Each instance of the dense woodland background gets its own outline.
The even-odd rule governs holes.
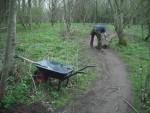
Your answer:
[[[66,25],[67,31],[69,32],[71,27],[71,23],[77,22],[86,23],[113,23],[117,32],[119,39],[122,37],[122,33],[124,28],[131,25],[138,24],[142,25],[147,28],[149,32],[149,25],[149,1],[147,0],[128,0],[126,1],[122,0],[116,1],[118,0],[18,0],[17,3],[17,23],[22,25],[25,29],[32,29],[32,24],[40,25],[40,23],[45,23],[49,22],[53,25],[58,22],[64,22]],[[0,25],[5,28],[7,23],[9,10],[8,8],[9,4],[9,0],[2,0],[1,3],[1,8],[0,12],[1,14]],[[148,36],[145,40],[148,40],[149,34]]]
[[[23,35],[27,36],[24,32],[30,33],[35,30],[39,28],[40,31],[47,31],[51,29],[52,34],[55,33],[57,34],[54,29],[59,29],[59,31],[63,36],[68,38],[71,37],[74,32],[76,24],[80,32],[88,33],[83,30],[89,30],[90,32],[90,27],[86,25],[91,25],[98,23],[102,23],[108,25],[110,25],[117,34],[118,40],[119,45],[123,45],[124,50],[128,51],[127,47],[131,44],[126,38],[125,33],[128,33],[128,28],[135,35],[140,35],[140,39],[139,43],[144,43],[144,46],[149,46],[150,32],[150,0],[1,0],[0,3],[0,53],[1,51],[0,58],[1,58],[0,63],[0,99],[1,103],[0,106],[5,107],[5,105],[11,105],[16,99],[11,97],[7,98],[3,95],[9,94],[10,90],[14,90],[7,86],[16,80],[16,65],[14,57],[17,52],[25,51],[23,45],[19,45],[22,39],[16,37],[22,37]],[[150,78],[149,74],[143,72],[146,76],[139,91],[139,92],[143,92],[138,97],[142,104],[140,108],[145,109],[149,112],[150,110],[150,85],[149,87],[150,82]],[[20,82],[25,85],[25,87],[23,86],[19,87],[16,91],[20,88],[21,91],[23,87],[26,89],[26,82],[29,82],[28,77],[23,80],[19,80],[14,83]],[[138,26],[139,31],[134,31],[133,26]],[[56,45],[60,42],[57,38],[51,39],[55,42],[57,39]],[[58,96],[57,92],[53,92],[53,97]],[[16,35],[16,28],[18,32],[18,35]],[[13,79],[8,82],[7,83],[8,79]],[[33,42],[37,39],[33,38]],[[37,57],[33,55],[32,58]],[[148,65],[146,69],[148,72]],[[23,39],[27,39],[24,36]],[[69,44],[67,48],[71,46]],[[41,92],[38,92],[39,96]],[[23,101],[26,100],[27,96]],[[131,51],[136,53],[136,51]],[[149,61],[147,59],[147,64]],[[80,35],[83,33],[79,33]],[[26,40],[30,40],[29,38]]]

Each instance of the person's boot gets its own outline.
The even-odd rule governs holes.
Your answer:
[[[90,47],[93,48],[93,43],[90,42]]]
[[[99,50],[101,50],[102,46],[101,39],[101,35],[97,35],[97,37],[98,43],[96,48]]]

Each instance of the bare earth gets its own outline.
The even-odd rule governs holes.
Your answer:
[[[89,42],[88,40],[84,40],[83,42],[82,40],[82,54],[92,61],[97,66],[96,70],[97,72],[97,79],[93,83],[89,89],[88,91],[87,91],[83,94],[77,97],[74,102],[70,103],[60,110],[59,113],[128,113],[130,110],[128,105],[123,100],[125,97],[127,101],[131,101],[131,95],[130,84],[128,80],[128,73],[127,73],[125,64],[121,61],[111,49],[103,49],[103,51],[99,51],[94,48],[90,48],[89,46]]]

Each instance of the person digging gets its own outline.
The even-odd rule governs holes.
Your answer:
[[[102,36],[103,34],[106,40],[106,28],[102,25],[95,25],[92,30],[91,33],[91,35],[90,46],[93,47],[94,37],[95,35],[97,38],[98,42],[97,43],[97,47],[96,48],[100,50],[101,50],[102,46]]]

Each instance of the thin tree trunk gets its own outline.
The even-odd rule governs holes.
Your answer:
[[[55,15],[56,11],[56,8],[57,0],[52,0],[51,7],[51,25],[53,26],[55,23],[55,17],[56,13]]]
[[[66,2],[67,1],[63,0],[64,8],[64,15],[65,25],[67,22],[67,13]]]
[[[2,24],[6,25],[4,24],[7,24],[8,15],[8,11],[9,1],[11,0],[1,0],[0,3],[0,25]]]
[[[110,1],[112,0],[108,0],[108,4],[109,3],[113,13],[114,13],[114,24],[115,30],[118,36],[119,41],[117,42],[121,45],[127,45],[127,43],[125,39],[123,34],[124,24],[124,14],[121,9],[122,7],[123,1],[118,0],[114,0],[114,4]]]
[[[142,33],[142,40],[144,37],[144,25],[142,23],[141,27]]]
[[[116,21],[115,19],[116,23],[115,26],[118,37],[119,41],[118,43],[121,45],[127,45],[127,43],[125,39],[124,40],[123,29],[124,26],[122,25],[124,25],[123,14],[117,14],[116,17]]]
[[[71,24],[71,6],[72,8],[71,3],[73,1],[69,0],[68,1],[68,5],[67,3],[68,7],[67,9],[68,9],[67,19],[68,21],[67,22],[67,26],[68,32],[70,32]]]
[[[148,34],[145,39],[145,41],[148,41],[150,38],[150,22],[148,25]]]
[[[67,2],[67,6],[66,3],[66,1],[64,0],[63,0],[64,6],[64,17],[67,30],[68,34],[70,32],[71,24],[71,11],[70,13],[71,8],[70,3],[73,1],[68,0]]]
[[[15,45],[16,29],[16,0],[12,0],[10,1],[9,10],[8,25],[8,35],[7,37],[5,50],[3,63],[2,72],[1,76],[0,77],[0,102],[3,97],[5,93],[6,81],[7,78],[9,74],[13,69],[14,61],[15,49]]]
[[[27,26],[26,27],[25,18],[25,14],[26,16],[25,11],[25,0],[21,0],[21,3],[20,0],[18,0],[18,14],[19,12],[18,17],[20,23],[24,28],[25,30]]]
[[[32,28],[32,15],[31,11],[32,5],[31,4],[31,0],[28,0],[28,5],[29,9],[28,7],[29,11],[28,9],[29,17],[29,27],[31,31]]]
[[[21,3],[20,0],[17,0],[18,6],[17,4],[18,16],[17,14],[19,21],[19,22],[24,28],[25,30],[26,28],[26,24],[25,26],[24,21],[21,13],[22,13],[21,7]]]
[[[97,0],[95,0],[95,23],[99,22],[98,21],[98,5],[97,2],[98,4]]]
[[[54,5],[54,0],[52,0],[52,4],[51,17],[51,24],[53,27],[54,23],[54,7],[55,3]]]

